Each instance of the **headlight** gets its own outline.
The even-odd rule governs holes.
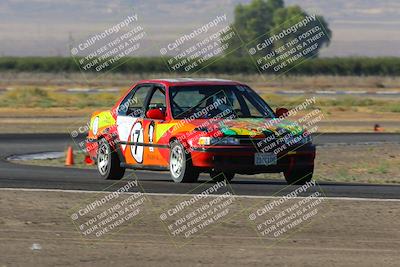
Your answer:
[[[198,141],[198,144],[201,145],[210,145],[211,143],[211,137],[200,137]]]
[[[240,140],[236,138],[230,137],[219,137],[215,138],[211,137],[200,137],[198,143],[200,145],[205,145],[203,146],[212,145],[238,145],[240,144]]]

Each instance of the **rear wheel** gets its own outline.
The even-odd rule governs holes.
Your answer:
[[[221,172],[211,171],[210,173],[210,177],[213,181],[217,182],[224,181],[225,179],[229,182],[234,178],[235,174],[236,173],[225,172]]]
[[[111,147],[105,139],[100,139],[99,143],[97,155],[97,166],[100,176],[105,179],[112,180],[119,180],[124,176],[125,168],[120,167],[120,161],[116,151],[112,151]]]
[[[170,155],[169,164],[171,177],[174,182],[181,183],[189,183],[196,182],[199,176],[199,172],[192,164],[189,152],[187,154],[185,149],[181,143],[175,140],[175,141],[171,142],[170,149]]]
[[[284,171],[284,176],[288,184],[298,185],[302,185],[306,183],[311,181],[313,174],[314,166],[309,166],[307,167],[294,167]]]

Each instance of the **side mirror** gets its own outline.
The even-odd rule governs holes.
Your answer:
[[[289,111],[288,109],[284,108],[277,108],[275,114],[276,112],[276,115],[277,117],[286,116],[286,115]]]
[[[146,113],[146,117],[151,119],[158,120],[165,120],[165,116],[164,112],[157,108],[153,109],[149,109]]]

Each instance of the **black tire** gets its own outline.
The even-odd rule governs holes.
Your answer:
[[[171,177],[174,182],[179,183],[190,183],[197,182],[200,172],[194,167],[193,167],[190,155],[179,141],[175,140],[170,143],[170,152],[169,165]]]
[[[313,176],[313,174],[314,166],[311,166],[307,167],[294,167],[288,170],[284,171],[284,176],[287,182],[287,184],[296,185],[303,185],[307,182],[310,182]]]
[[[125,173],[125,168],[120,167],[120,160],[116,151],[113,151],[108,143],[105,139],[101,139],[99,142],[96,162],[98,171],[101,177],[108,180],[119,180],[123,177]],[[103,163],[100,161],[105,159],[105,155],[103,158],[103,154],[107,154],[107,162]]]
[[[226,178],[229,183],[234,177],[235,175],[235,173],[225,172],[221,172],[211,171],[210,173],[210,177],[213,181],[217,182],[221,182],[222,181]]]

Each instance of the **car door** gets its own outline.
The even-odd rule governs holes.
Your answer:
[[[151,119],[144,116],[143,120],[144,136],[144,161],[147,166],[153,167],[156,169],[160,168],[164,168],[168,166],[168,161],[166,160],[166,156],[169,151],[168,144],[161,143],[159,140],[161,136],[170,126],[166,121],[158,120]],[[146,104],[145,111],[146,112],[151,109],[160,109],[165,115],[166,109],[166,91],[164,87],[160,85],[155,85],[152,90],[151,94]]]
[[[145,106],[151,94],[153,88],[153,84],[140,84],[135,87],[125,98],[121,103],[118,109],[117,122],[117,129],[121,146],[121,150],[127,164],[136,165],[140,165],[144,164],[144,148],[143,144],[144,140],[144,133],[143,120],[145,113]]]

